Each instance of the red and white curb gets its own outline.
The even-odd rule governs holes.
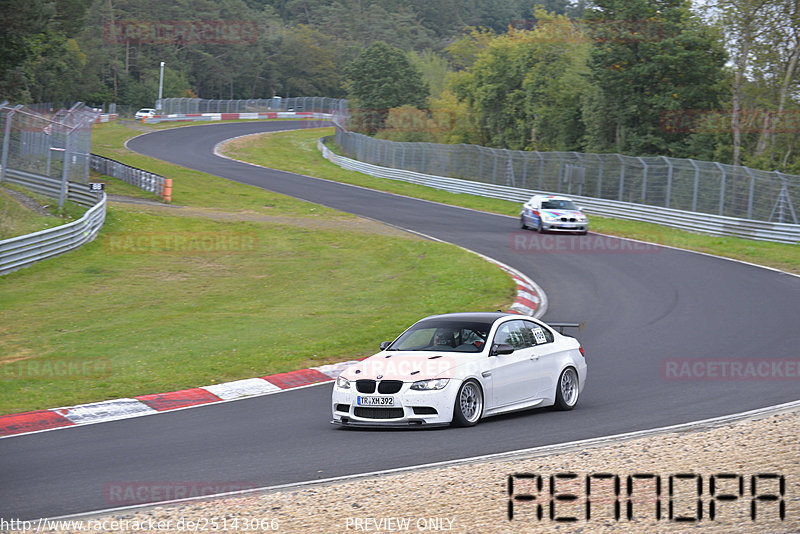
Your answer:
[[[161,412],[218,402],[228,401],[269,394],[291,389],[334,380],[347,367],[358,362],[348,361],[262,377],[246,379],[165,393],[144,395],[132,398],[125,398],[51,409],[4,415],[0,415],[0,439],[16,435],[79,425],[97,423],[154,414]],[[546,311],[546,295],[533,281],[520,272],[491,258],[483,256],[509,274],[517,283],[517,298],[508,311],[514,313],[539,317]]]

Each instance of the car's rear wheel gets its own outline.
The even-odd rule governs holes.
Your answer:
[[[456,397],[453,418],[453,423],[459,426],[473,426],[479,421],[482,415],[484,403],[483,398],[483,393],[478,383],[474,380],[467,380],[461,386]]]
[[[568,367],[561,372],[556,388],[556,397],[554,407],[559,410],[572,410],[578,402],[579,392],[578,372],[572,367]]]

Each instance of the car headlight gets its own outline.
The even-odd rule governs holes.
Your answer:
[[[542,214],[542,220],[548,222],[553,222],[558,220],[558,218],[547,214]]]
[[[448,383],[450,379],[433,379],[429,380],[416,381],[411,385],[410,389],[423,391],[438,390],[443,389]]]
[[[350,381],[342,376],[338,376],[336,380],[336,385],[338,388],[345,389],[349,389],[350,387]]]

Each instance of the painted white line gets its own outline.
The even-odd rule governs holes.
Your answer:
[[[281,388],[261,378],[249,378],[230,382],[207,386],[200,387],[206,390],[223,400],[230,400],[273,392],[281,390]]]
[[[342,371],[351,365],[355,364],[360,362],[354,360],[350,360],[352,361],[342,362],[315,367],[309,368],[315,370],[316,370],[332,378],[337,378]]]
[[[53,409],[49,410],[59,414],[65,417],[77,425],[94,423],[117,420],[132,417],[157,413],[157,411],[151,408],[137,399],[127,398],[111,400]]]

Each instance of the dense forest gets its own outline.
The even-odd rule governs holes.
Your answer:
[[[372,135],[399,140],[478,144],[517,149],[598,152],[689,157],[800,173],[800,4],[795,0],[706,0],[693,5],[687,0],[176,0],[4,0],[4,32],[0,37],[0,99],[17,103],[82,101],[97,105],[113,102],[130,108],[152,106],[157,95],[160,63],[165,62],[164,96],[230,99],[305,96],[349,97],[358,128]]]

